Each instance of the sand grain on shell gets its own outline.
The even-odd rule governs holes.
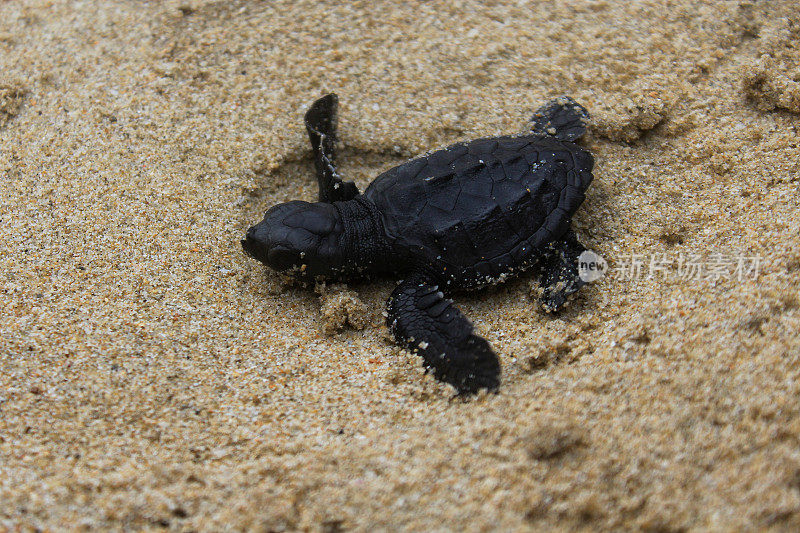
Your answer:
[[[800,299],[796,281],[800,271],[800,156],[796,94],[796,2],[567,2],[387,2],[381,3],[193,1],[81,3],[28,0],[0,3],[0,281],[4,303],[0,332],[0,528],[335,530],[499,530],[587,529],[728,530],[800,528]],[[529,295],[530,276],[476,295],[459,297],[457,302],[499,352],[503,367],[503,390],[464,402],[422,372],[419,360],[390,343],[379,320],[393,281],[351,284],[367,320],[364,329],[324,335],[317,294],[284,284],[238,250],[242,232],[272,203],[316,195],[301,114],[310,102],[330,90],[341,96],[342,171],[362,187],[380,171],[423,151],[467,138],[516,132],[543,101],[567,93],[594,113],[595,128],[585,143],[596,155],[596,178],[574,223],[581,240],[616,266],[635,253],[673,260],[651,278],[612,276],[587,287],[562,316],[543,315]],[[735,255],[762,258],[758,279],[680,280],[676,260],[696,254],[704,260]]]

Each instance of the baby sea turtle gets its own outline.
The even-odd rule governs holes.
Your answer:
[[[338,97],[332,93],[314,102],[304,119],[312,147],[319,186],[319,202],[292,201],[269,208],[263,220],[248,230],[242,244],[246,253],[277,271],[318,279],[346,278],[371,273],[393,273],[403,278],[388,300],[387,323],[400,345],[422,356],[425,365],[439,379],[454,385],[460,393],[474,392],[482,388],[497,389],[501,364],[487,341],[473,332],[473,324],[447,299],[453,292],[478,289],[501,281],[532,266],[541,266],[542,306],[549,311],[557,310],[584,284],[578,275],[577,258],[584,250],[569,225],[572,216],[584,200],[584,193],[592,180],[593,157],[573,142],[585,133],[589,113],[571,98],[561,97],[540,108],[531,120],[531,132],[457,143],[406,162],[379,175],[362,194],[352,182],[343,182],[335,166]]]

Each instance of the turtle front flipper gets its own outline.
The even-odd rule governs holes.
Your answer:
[[[421,273],[415,273],[400,283],[389,298],[387,323],[399,343],[409,350],[421,356],[426,367],[432,371],[437,379],[451,384],[462,394],[473,393],[482,388],[493,390],[499,386],[500,372],[499,360],[485,339],[473,333],[473,325],[444,295],[435,284],[435,279]]]
[[[586,250],[578,240],[571,228],[562,238],[550,244],[551,248],[545,255],[540,282],[542,293],[539,301],[546,312],[554,312],[560,310],[566,303],[569,296],[579,290],[586,282],[579,277],[579,256]]]
[[[339,175],[335,166],[335,150],[337,123],[338,96],[332,92],[314,102],[305,115],[305,121],[306,127],[312,147],[317,177],[319,185],[319,202],[347,201],[359,195],[358,189],[353,182],[344,182]]]
[[[542,135],[550,135],[562,141],[574,141],[585,134],[590,117],[588,111],[574,100],[566,95],[549,102],[537,110],[531,120],[531,128],[533,132]]]

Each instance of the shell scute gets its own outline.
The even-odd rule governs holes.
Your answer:
[[[446,274],[464,281],[494,278],[503,273],[496,270],[512,269],[525,262],[543,246],[566,231],[572,215],[584,199],[584,192],[592,179],[592,158],[585,150],[571,143],[540,135],[490,138],[461,143],[426,155],[389,170],[376,178],[363,195],[378,208],[385,231],[396,252],[402,256],[418,256],[427,264],[447,270]]]

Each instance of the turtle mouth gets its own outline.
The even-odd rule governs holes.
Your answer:
[[[241,240],[241,245],[243,250],[246,255],[263,263],[266,263],[266,255],[264,252],[262,244],[256,239],[255,239],[252,231],[248,231],[244,239]]]
[[[295,268],[299,268],[297,254],[289,249],[279,246],[271,249],[267,255],[265,263],[275,270],[281,272]],[[305,268],[300,269],[305,271]]]
[[[262,241],[255,237],[254,232],[249,232],[241,241],[241,245],[243,250],[246,255],[264,264],[274,270],[281,272],[292,269],[297,266],[298,259],[297,254],[282,246],[271,246],[265,245]]]
[[[240,241],[241,245],[244,252],[247,256],[255,259],[255,257],[251,250],[250,243],[247,239],[243,239]]]

